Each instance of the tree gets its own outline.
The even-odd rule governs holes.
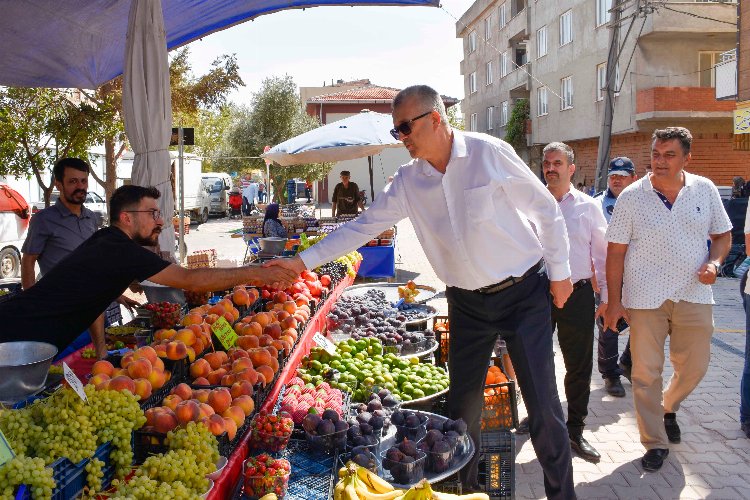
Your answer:
[[[253,94],[250,107],[238,108],[232,122],[228,136],[228,144],[233,157],[259,157],[266,145],[274,145],[320,126],[320,120],[307,114],[299,98],[297,86],[289,75],[282,77],[272,77],[264,79],[260,90]],[[333,163],[315,163],[287,167],[271,166],[272,177],[276,191],[280,193],[284,188],[287,179],[302,178],[313,180],[322,179],[332,169]],[[264,162],[258,158],[234,161],[242,169],[265,169]]]
[[[514,147],[517,153],[522,148],[526,148],[526,123],[530,116],[529,99],[520,98],[515,101],[510,117],[506,126],[506,133],[505,140]]]
[[[107,112],[79,99],[75,92],[41,88],[2,88],[0,92],[0,174],[16,176],[34,176],[43,191],[45,203],[48,207],[54,180],[48,174],[57,159],[68,156],[75,156],[87,159],[87,149],[93,143],[102,139],[104,131],[101,124],[112,118]]]
[[[450,107],[446,110],[450,126],[459,130],[464,130],[464,124],[461,112],[458,104]]]

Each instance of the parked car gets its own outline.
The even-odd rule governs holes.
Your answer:
[[[101,227],[108,223],[108,210],[106,201],[98,194],[88,191],[84,206],[95,213],[99,219],[98,226]],[[45,208],[45,204],[43,200],[41,201],[32,203],[32,207],[31,212],[32,216],[41,210]],[[50,198],[50,206],[56,203],[59,197],[59,191],[52,191]]]

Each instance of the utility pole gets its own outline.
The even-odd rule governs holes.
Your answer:
[[[613,6],[610,12],[610,30],[608,57],[606,69],[606,85],[604,99],[604,111],[599,142],[595,180],[595,192],[603,191],[607,186],[607,177],[606,173],[609,161],[612,125],[613,120],[615,88],[617,84],[616,77],[617,62],[619,58],[619,48],[620,20],[622,12],[622,5],[628,0],[613,0]]]

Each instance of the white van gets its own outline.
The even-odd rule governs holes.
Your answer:
[[[232,186],[232,180],[229,174],[222,172],[207,172],[202,174],[203,183],[208,188],[210,195],[210,214],[222,217],[228,217],[230,214],[230,208],[228,203],[229,191]]]
[[[0,279],[20,277],[21,248],[26,237],[30,218],[28,203],[19,193],[5,184],[0,184]]]

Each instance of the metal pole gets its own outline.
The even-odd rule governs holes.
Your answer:
[[[186,258],[184,248],[185,248],[184,241],[184,167],[183,162],[184,140],[183,128],[180,126],[178,129],[178,160],[179,182],[179,193],[180,197],[179,214],[179,245],[180,263],[184,265]]]
[[[624,0],[614,0],[614,4],[610,14],[610,31],[608,58],[606,69],[606,86],[604,100],[604,112],[599,142],[596,171],[594,183],[596,193],[607,188],[607,178],[606,173],[610,155],[611,137],[614,107],[614,96],[616,83],[616,72],[619,48],[620,18]]]

